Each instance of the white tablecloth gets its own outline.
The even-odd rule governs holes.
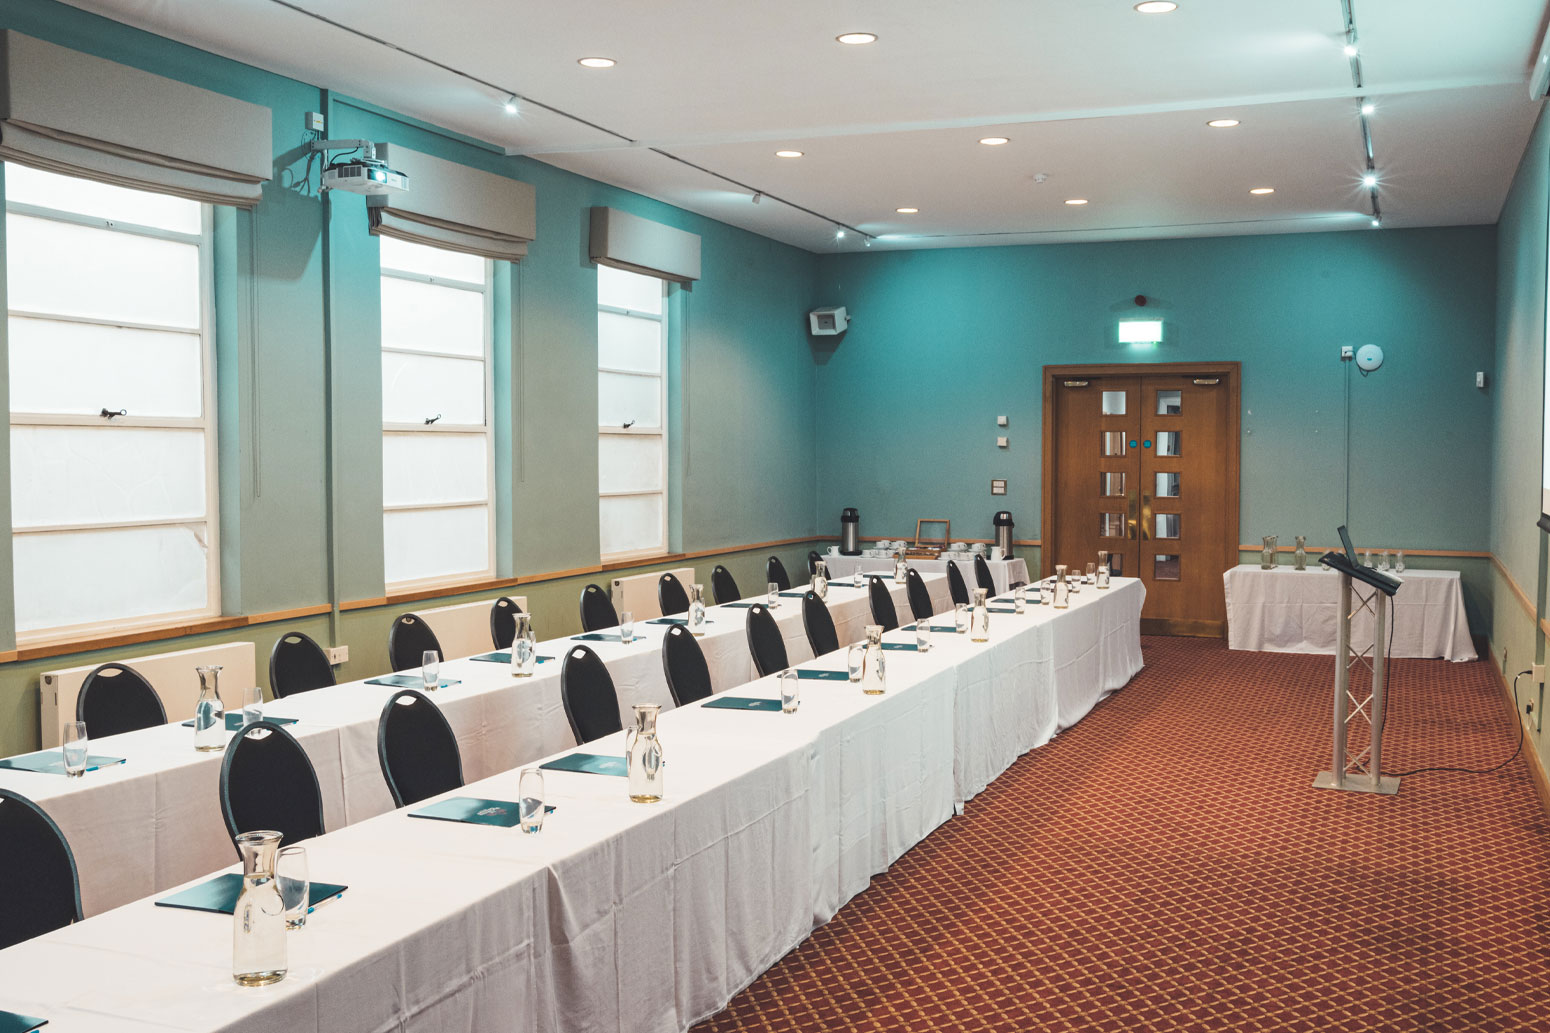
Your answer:
[[[823,557],[831,576],[848,577],[858,570],[867,573],[893,570],[894,559],[883,557],[873,558],[828,554]],[[987,561],[998,594],[1006,594],[1013,582],[1020,581],[1026,583],[1030,580],[1026,562],[1020,556],[1007,559]],[[960,559],[938,560],[911,559],[906,562],[923,575],[934,574],[945,575],[948,562],[955,563],[967,587],[972,590],[978,584],[971,556]]]
[[[888,652],[888,693],[869,698],[847,682],[803,681],[799,713],[743,713],[694,706],[662,715],[667,797],[659,806],[630,804],[618,778],[550,771],[546,798],[557,807],[540,834],[411,818],[405,810],[379,815],[307,843],[312,877],[351,887],[289,938],[292,975],[272,987],[243,990],[230,983],[231,918],[136,902],[0,953],[0,1007],[49,1018],[49,1033],[143,1029],[361,1031],[679,1031],[714,1012],[952,813],[961,749],[978,759],[978,744],[957,729],[961,693],[983,694],[982,679],[966,670],[1020,671],[998,705],[1021,726],[1050,734],[1068,705],[1073,714],[1105,690],[1060,684],[1111,663],[1139,665],[1139,584],[1118,579],[1112,591],[1085,591],[1066,612],[1034,607],[1027,615],[993,615],[990,643],[942,633],[929,653]],[[507,800],[517,796],[517,773],[503,771],[452,794]],[[773,678],[739,687],[737,695],[774,698]],[[587,752],[619,753],[621,735],[588,745]],[[1110,627],[1133,640],[1133,647],[1105,640]],[[1056,644],[1050,663],[1040,666],[1041,642]],[[838,655],[810,664],[837,670]],[[913,641],[902,629],[888,640]]]
[[[1228,623],[1228,644],[1231,649],[1334,654],[1338,640],[1340,574],[1312,561],[1302,573],[1287,565],[1264,570],[1257,564],[1239,564],[1224,573]],[[1443,657],[1455,661],[1476,660],[1465,611],[1459,571],[1408,568],[1400,577],[1404,583],[1393,598],[1393,639],[1390,656],[1411,658]],[[1352,641],[1359,649],[1373,642],[1372,614],[1361,608],[1352,620]],[[1353,581],[1353,609],[1374,590]]]

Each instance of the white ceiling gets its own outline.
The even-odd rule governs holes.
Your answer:
[[[1141,16],[1128,0],[834,0],[595,0],[561,3],[532,0],[292,0],[288,2],[609,130],[605,132],[527,103],[516,118],[503,113],[503,94],[269,0],[69,0],[74,6],[365,100],[813,251],[858,250],[857,234],[836,241],[832,219],[879,237],[875,247],[897,248],[1353,229],[1369,224],[1356,96],[1369,96],[1385,227],[1494,223],[1538,111],[1525,87],[1544,21],[1547,0],[1354,0],[1366,88],[1351,85],[1340,0],[1181,0],[1174,14]],[[768,195],[755,206],[748,190],[651,150],[657,148]],[[877,33],[875,45],[842,46],[833,37],[849,30]],[[597,72],[575,62],[592,54],[612,57],[618,66]],[[1239,128],[1213,131],[1203,123],[1215,117],[1239,118]],[[785,146],[806,152],[796,161],[773,156]],[[976,143],[993,134],[1012,140],[999,148]]]

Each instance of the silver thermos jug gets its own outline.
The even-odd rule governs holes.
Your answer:
[[[995,544],[1000,550],[1003,558],[1011,558],[1013,548],[1013,521],[1012,514],[1008,511],[999,511],[994,515],[993,522],[995,529]]]
[[[841,554],[851,556],[860,555],[861,549],[859,542],[859,514],[855,508],[845,508],[841,514],[842,530],[840,550]]]

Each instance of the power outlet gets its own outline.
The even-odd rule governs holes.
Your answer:
[[[1355,350],[1353,345],[1343,345],[1341,348],[1341,361],[1348,361],[1353,360],[1355,356]]]
[[[326,653],[330,664],[337,666],[348,662],[349,656],[348,645],[341,645],[326,649]]]

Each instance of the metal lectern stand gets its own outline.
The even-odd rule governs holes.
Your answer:
[[[1340,617],[1336,655],[1333,722],[1333,756],[1331,769],[1320,773],[1312,785],[1321,788],[1390,795],[1398,792],[1401,779],[1381,775],[1381,740],[1383,731],[1386,670],[1387,611],[1390,601],[1388,593],[1376,587],[1352,610],[1352,576],[1340,570]],[[1351,639],[1351,619],[1363,610],[1372,612],[1374,619],[1372,644],[1365,650],[1353,650]],[[1371,673],[1371,691],[1365,698],[1358,700],[1351,692],[1351,670],[1360,664]],[[1353,728],[1359,732],[1361,721],[1367,724],[1368,745],[1353,749],[1348,743]]]

